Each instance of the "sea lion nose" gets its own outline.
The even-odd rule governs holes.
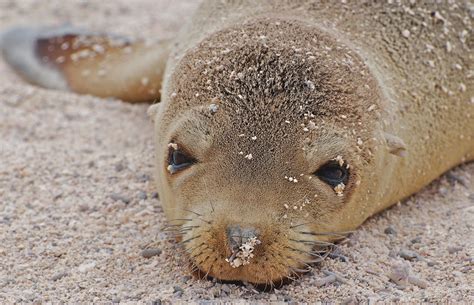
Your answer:
[[[232,225],[227,227],[227,241],[228,245],[231,255],[225,260],[234,268],[244,265],[250,264],[250,259],[254,256],[253,252],[256,246],[261,243],[258,237],[258,232],[255,228],[251,227],[242,227],[239,225]]]
[[[239,225],[232,225],[227,227],[227,232],[228,244],[231,251],[235,251],[239,249],[242,245],[250,240],[250,239],[259,237],[257,236],[257,231],[255,228],[251,227],[242,227]]]

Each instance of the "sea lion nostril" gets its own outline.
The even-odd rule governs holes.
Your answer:
[[[227,228],[227,232],[228,243],[231,250],[235,248],[235,247],[239,247],[244,243],[248,241],[248,239],[255,237],[255,238],[258,237],[257,230],[254,228],[248,227],[250,228],[242,228],[241,226],[237,225],[232,225]]]
[[[234,225],[228,227],[226,232],[228,245],[231,255],[225,260],[234,268],[244,265],[250,264],[250,259],[254,257],[253,253],[255,246],[261,243],[258,237],[258,231],[254,228],[243,228],[238,225]]]

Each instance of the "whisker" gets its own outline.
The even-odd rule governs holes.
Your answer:
[[[205,245],[205,243],[203,242],[199,244],[190,248],[183,248],[187,251],[192,251],[199,247],[203,245]]]
[[[291,256],[286,256],[286,258],[292,260],[297,263],[301,264],[307,267],[307,268],[312,270],[312,266],[311,266],[306,262],[301,260],[296,257],[289,255]],[[299,268],[293,267],[291,268],[297,269]]]
[[[205,185],[207,196],[208,194],[209,201],[209,205],[210,203],[212,213],[214,213],[214,211],[215,211],[213,206],[211,197],[209,191],[206,178],[204,178],[203,181]]]
[[[169,220],[169,222],[174,221],[191,221],[194,219],[182,218],[177,218]]]
[[[190,212],[198,216],[202,217],[203,215],[200,214],[196,212],[189,209],[182,209],[185,211]]]
[[[171,227],[179,227],[182,225],[180,224],[168,224],[164,225],[163,229],[165,229]]]
[[[322,262],[326,259],[323,257],[322,257],[318,259],[313,259],[305,261],[309,264],[317,264]]]
[[[206,259],[196,262],[197,265],[201,265],[205,263],[210,257],[209,255],[204,258]],[[202,276],[201,279],[205,279],[207,277],[208,273],[205,274],[207,275]],[[213,266],[212,264],[211,267]]]
[[[183,236],[183,234],[178,232],[166,232],[167,239],[170,240],[170,239]]]
[[[346,237],[350,234],[354,232],[353,231],[339,232],[317,232],[299,231],[294,231],[297,233],[303,234],[303,235],[322,236],[336,236],[341,238],[341,239]]]
[[[290,226],[290,229],[292,229],[302,226],[309,224],[312,224],[309,222],[307,223],[303,223],[296,225]]]
[[[168,232],[174,232],[172,231],[176,232],[181,231],[187,229],[199,228],[200,226],[178,226],[175,228],[166,228],[161,231]]]
[[[291,270],[298,273],[307,273],[312,271],[313,270],[309,268],[307,269],[301,269],[293,267],[292,266]]]
[[[198,228],[201,226],[197,225],[191,226],[192,225],[188,226],[183,226],[180,228],[185,229],[192,228],[190,229],[194,228]]]
[[[300,279],[301,277],[301,276],[290,268],[289,270],[290,274],[291,275],[287,275],[287,278],[291,279],[292,281],[296,281]],[[295,276],[297,277],[294,277]]]
[[[193,228],[183,228],[178,230],[175,232],[181,233],[188,232],[193,230]]]
[[[294,252],[298,252],[309,255],[313,257],[317,257],[320,259],[324,258],[319,254],[324,254],[328,252],[329,251],[308,251],[294,248],[289,246],[285,246],[285,248],[290,250]],[[313,261],[316,262],[320,262],[318,261]]]
[[[333,243],[329,242],[318,241],[306,240],[302,240],[292,239],[290,238],[289,240],[300,243],[316,245],[325,246],[337,246]]]
[[[201,235],[198,235],[187,239],[180,242],[180,244],[184,244],[197,238],[201,237]]]
[[[214,261],[211,263],[209,268],[205,276],[205,278],[207,278],[211,270],[214,265],[214,263],[218,260],[217,256]]]
[[[198,257],[203,254],[204,254],[205,251],[211,248],[207,247],[202,249],[201,249],[199,253],[195,254],[191,253],[193,252],[188,252],[189,255],[193,258]],[[196,250],[195,248],[194,250]]]
[[[190,255],[191,257],[193,251],[205,245],[205,243],[201,243],[201,244],[194,246],[190,248],[181,247],[180,249],[176,249],[177,253],[179,254]],[[206,249],[201,249],[204,250]]]
[[[198,216],[198,217],[194,218],[200,220],[210,225],[213,222],[203,219],[204,218],[200,218],[204,216],[200,214],[191,210],[187,209],[183,209],[183,211],[191,212],[192,213]],[[176,219],[179,220],[185,220],[183,219]],[[194,219],[189,219],[192,220]]]

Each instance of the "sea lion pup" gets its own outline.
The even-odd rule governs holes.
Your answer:
[[[465,3],[437,4],[381,4],[374,2],[341,3],[312,1],[205,1],[171,47],[163,77],[162,72],[168,47],[161,44],[151,46],[138,42],[125,46],[96,42],[109,36],[51,34],[47,31],[4,34],[3,52],[10,63],[26,78],[40,84],[135,101],[159,97],[148,89],[157,89],[163,79],[161,103],[151,106],[149,113],[155,122],[157,186],[166,216],[181,234],[183,245],[193,265],[204,273],[225,280],[239,280],[263,284],[277,282],[294,274],[319,257],[318,247],[325,246],[345,232],[354,229],[370,216],[414,193],[454,165],[474,159],[474,110],[472,82],[472,48],[470,11]],[[47,84],[35,78],[38,71],[46,73]],[[29,46],[19,57],[18,46]],[[78,38],[89,43],[77,44]]]

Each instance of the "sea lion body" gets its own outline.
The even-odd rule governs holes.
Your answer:
[[[240,280],[258,283],[272,283],[291,276],[321,256],[316,250],[358,226],[369,217],[417,191],[451,167],[474,159],[474,108],[472,82],[472,47],[470,10],[465,3],[427,4],[383,4],[372,2],[341,3],[313,1],[234,1],[204,2],[173,44],[163,77],[161,103],[150,107],[150,114],[155,122],[157,174],[157,185],[167,218],[177,228],[192,265],[204,273],[225,280]],[[132,57],[142,67],[162,62],[161,58],[151,60]]]
[[[278,1],[256,4],[244,1],[229,1],[218,6],[213,3],[204,4],[191,23],[183,32],[167,66],[160,110],[156,118],[158,167],[164,169],[157,180],[169,220],[192,215],[193,211],[218,223],[208,226],[197,219],[185,224],[203,227],[184,234],[185,239],[194,238],[209,228],[212,233],[188,243],[191,255],[199,269],[219,278],[248,280],[258,283],[280,278],[279,273],[291,274],[291,269],[280,268],[277,264],[297,265],[306,258],[299,253],[311,251],[290,242],[303,239],[296,234],[291,238],[291,227],[305,224],[305,232],[339,232],[354,229],[368,217],[414,193],[448,169],[474,157],[474,128],[472,96],[470,41],[462,38],[470,27],[467,10],[460,5],[435,6],[359,4],[343,5],[323,4],[313,1]],[[331,104],[311,106],[303,111],[330,113],[328,121],[343,128],[334,133],[316,131],[321,154],[325,160],[342,155],[354,169],[352,173],[356,181],[346,190],[345,201],[341,202],[330,194],[314,192],[302,185],[312,171],[286,165],[299,157],[292,152],[304,149],[303,127],[298,131],[281,123],[291,116],[290,124],[305,124],[304,115],[292,116],[297,110],[280,101],[277,93],[265,94],[265,82],[256,76],[245,78],[248,68],[261,69],[261,79],[276,76],[291,82],[296,80],[290,76],[266,71],[264,66],[276,60],[277,55],[270,53],[283,44],[285,50],[294,49],[283,60],[309,61],[315,56],[315,64],[328,64],[334,58],[354,74],[345,76],[364,79],[353,84],[343,79],[338,90],[352,92],[368,99],[330,99]],[[206,116],[207,107],[215,102],[220,106],[215,117],[236,105],[232,117],[219,120],[222,126],[210,128],[215,132],[202,142],[212,142],[213,152],[207,152],[206,168],[194,170],[196,178],[178,177],[179,187],[167,174],[162,164],[167,151],[162,149],[171,138],[164,135],[168,130],[194,128],[179,126],[180,115],[201,106],[192,117]],[[259,227],[263,245],[269,240],[277,241],[266,247],[268,253],[258,253],[262,258],[277,253],[272,268],[257,260],[263,267],[242,267],[235,271],[223,262],[225,247],[222,243],[226,226],[237,223]],[[331,146],[332,137],[346,138],[349,142],[345,152]],[[399,143],[407,157],[400,157],[389,152]],[[299,75],[298,64],[281,68]],[[276,105],[280,112],[266,117],[264,113]],[[279,245],[275,233],[290,236]],[[259,85],[246,91],[241,83],[251,86],[253,81]],[[228,97],[233,94],[242,96],[242,102]],[[236,78],[235,87],[223,79]],[[288,176],[298,179],[298,184],[287,181]],[[367,92],[357,92],[357,88],[368,86]],[[245,107],[252,108],[248,113],[238,113]],[[262,68],[256,58],[261,53]],[[317,85],[322,79],[308,80]],[[209,130],[202,129],[203,134],[212,134]],[[242,81],[238,79],[239,72],[244,74]],[[264,112],[258,107],[263,102]],[[200,121],[191,124],[202,126]],[[286,38],[291,44],[282,43]],[[327,236],[314,239],[326,240]],[[293,138],[287,141],[285,134]],[[251,153],[252,160],[245,159]]]

